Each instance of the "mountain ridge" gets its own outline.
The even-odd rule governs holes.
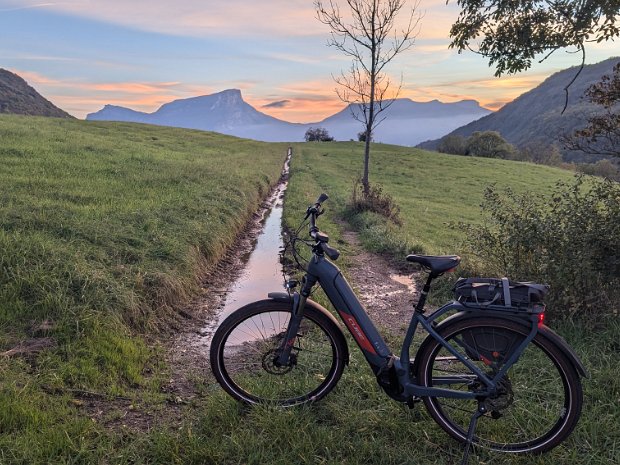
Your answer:
[[[228,89],[213,94],[174,100],[164,104],[152,113],[139,112],[125,107],[107,105],[97,112],[87,115],[86,120],[101,120],[130,121],[167,126],[172,126],[213,131],[231,135],[270,142],[291,142],[303,140],[306,130],[318,126],[324,127],[338,140],[357,139],[357,134],[362,131],[362,125],[351,116],[351,111],[355,109],[355,105],[350,105],[333,115],[315,123],[295,123],[282,120],[261,112],[244,101],[240,89]],[[454,128],[491,112],[472,99],[453,103],[444,103],[434,100],[427,102],[416,102],[407,98],[397,99],[384,114],[388,120],[376,130],[375,140],[402,145],[413,145],[425,139],[425,135],[442,133],[446,127]]]
[[[73,116],[56,106],[40,94],[32,87],[20,76],[5,69],[0,68],[0,114],[12,114],[67,118],[74,118]]]
[[[571,134],[574,130],[585,126],[588,117],[600,110],[583,97],[584,93],[589,86],[599,81],[603,75],[611,74],[613,65],[620,61],[620,57],[613,57],[598,63],[586,65],[568,91],[568,102],[565,112],[561,113],[566,103],[566,94],[564,89],[578,71],[578,67],[569,68],[553,74],[536,87],[522,94],[499,110],[447,133],[443,136],[456,135],[467,137],[476,131],[497,131],[509,142],[518,147],[523,147],[533,143],[559,143],[560,136]],[[427,140],[417,146],[421,148],[436,150],[441,139]],[[566,150],[562,150],[564,156],[567,161],[581,159],[584,155]]]

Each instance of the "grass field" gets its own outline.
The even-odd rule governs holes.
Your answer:
[[[12,453],[17,463],[45,463],[45,457],[70,457],[99,435],[96,427],[74,407],[68,389],[78,389],[111,395],[128,394],[134,388],[150,384],[156,393],[158,377],[145,378],[144,372],[156,370],[157,358],[141,336],[175,325],[176,313],[196,291],[200,276],[216,263],[279,176],[287,146],[246,141],[210,133],[126,124],[81,122],[70,120],[1,116],[0,121],[0,345],[3,351],[33,342],[33,333],[50,338],[57,348],[32,357],[36,370],[24,361],[1,358],[0,417],[0,463],[10,463]],[[43,322],[48,329],[36,330]],[[49,396],[50,391],[66,395]]]
[[[370,182],[382,185],[384,191],[392,196],[400,207],[403,224],[402,228],[393,228],[391,232],[397,241],[417,245],[429,253],[458,253],[459,244],[463,239],[461,231],[449,224],[458,222],[475,223],[481,221],[480,205],[485,187],[495,184],[500,187],[509,187],[518,192],[529,192],[533,197],[546,193],[560,180],[568,180],[573,176],[570,172],[546,166],[503,160],[455,156],[396,146],[378,144],[373,147],[370,166]],[[335,210],[342,216],[351,196],[355,179],[360,176],[362,168],[362,145],[357,143],[314,144],[294,145],[297,156],[292,168],[295,181],[291,194],[301,188],[305,197],[293,204],[297,208],[324,190],[331,198],[326,205],[328,209]],[[390,251],[389,244],[376,240],[374,246],[371,239],[385,237],[383,221],[369,214],[355,220],[367,239],[369,247],[381,251]]]
[[[421,407],[411,411],[382,394],[362,357],[352,348],[352,361],[335,391],[317,405],[294,409],[244,408],[225,395],[213,381],[196,373],[197,396],[186,405],[174,407],[181,420],[170,420],[170,396],[163,392],[170,371],[156,342],[160,330],[179,324],[175,311],[196,289],[197,277],[217,260],[280,171],[287,145],[257,143],[208,133],[136,125],[9,117],[0,117],[0,349],[5,350],[30,337],[35,327],[48,318],[54,325],[43,334],[56,340],[56,347],[28,357],[0,359],[0,464],[401,464],[440,465],[458,462],[462,449],[439,429]],[[445,223],[478,220],[483,187],[492,182],[540,195],[570,173],[521,163],[437,155],[410,149],[376,145],[370,179],[381,183],[402,207],[403,228],[387,227],[372,214],[352,219],[370,248],[399,256],[412,246],[430,253],[455,252],[461,233]],[[583,358],[593,377],[585,382],[586,402],[583,419],[568,442],[542,457],[518,457],[479,452],[478,464],[604,464],[620,462],[620,365],[616,356],[620,326],[615,322],[585,334],[578,322],[565,322],[560,330]],[[296,144],[284,220],[296,226],[306,206],[323,190],[331,196],[320,224],[343,253],[342,265],[347,268],[346,253],[338,220],[343,217],[354,179],[361,166],[362,145],[356,143]],[[89,419],[74,391],[101,392],[103,402],[122,396],[136,409],[144,410],[159,420],[151,430],[122,427],[122,416],[111,429]]]

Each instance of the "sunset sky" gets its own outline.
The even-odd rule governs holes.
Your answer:
[[[213,93],[231,88],[241,88],[245,100],[259,110],[279,118],[296,122],[316,122],[344,108],[334,91],[332,76],[349,67],[350,61],[326,44],[330,30],[316,19],[312,0],[63,0],[56,1],[18,0],[0,0],[0,67],[19,74],[53,103],[80,119],[109,103],[149,112],[172,100]],[[419,9],[424,15],[420,23],[420,32],[413,48],[398,57],[388,70],[398,82],[402,73],[404,85],[401,95],[419,101],[438,100],[449,102],[465,99],[475,99],[488,108],[495,109],[535,86],[552,73],[579,63],[580,56],[561,51],[528,72],[496,79],[485,58],[472,53],[459,54],[448,48],[450,26],[457,16],[458,10],[454,0],[421,0]],[[611,42],[589,47],[587,62],[592,63],[620,54],[620,42]]]

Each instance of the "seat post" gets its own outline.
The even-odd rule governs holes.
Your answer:
[[[424,307],[426,302],[427,296],[430,291],[431,285],[432,280],[436,277],[433,273],[429,273],[427,280],[421,292],[420,297],[415,307],[415,311],[419,313],[424,313]]]

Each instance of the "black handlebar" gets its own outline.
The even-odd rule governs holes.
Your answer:
[[[340,252],[336,249],[329,246],[325,243],[320,241],[319,245],[320,249],[332,260],[337,260],[340,254]]]
[[[318,249],[327,255],[330,259],[335,260],[339,257],[339,251],[327,245],[329,239],[328,235],[320,231],[316,224],[316,218],[322,214],[321,204],[329,198],[327,194],[322,193],[314,204],[307,209],[306,218],[310,217],[310,226],[309,231],[310,235],[317,243]]]

